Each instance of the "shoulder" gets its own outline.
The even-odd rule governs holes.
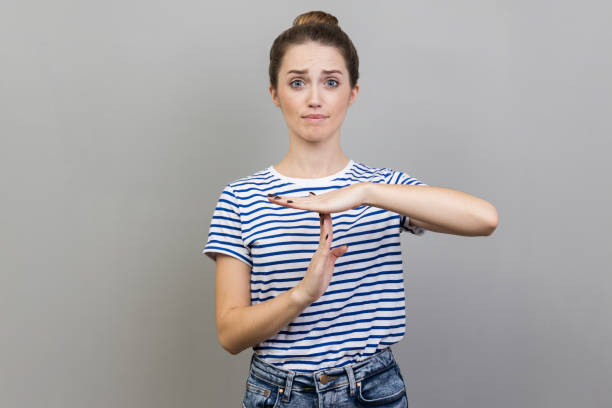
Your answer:
[[[385,183],[389,183],[396,171],[390,168],[384,167],[369,166],[361,162],[355,162],[354,170],[357,176],[365,179],[370,182]]]
[[[365,177],[362,181],[367,181],[379,183],[392,184],[428,185],[419,179],[411,176],[408,172],[387,167],[374,167],[368,166],[362,163],[357,163],[356,169],[359,169]]]
[[[228,182],[223,188],[223,192],[231,196],[236,199],[241,199],[248,195],[248,193],[255,189],[259,189],[262,184],[267,184],[272,176],[268,168],[259,170],[246,176]]]

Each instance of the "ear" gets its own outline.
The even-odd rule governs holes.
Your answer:
[[[349,106],[353,104],[353,103],[356,99],[359,91],[359,84],[356,84],[355,86],[351,91],[349,99]]]
[[[280,107],[280,103],[279,102],[277,93],[272,86],[273,85],[269,85],[269,90],[270,94],[272,97],[273,103],[278,107]]]

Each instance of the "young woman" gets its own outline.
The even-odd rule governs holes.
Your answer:
[[[428,185],[402,171],[371,167],[346,157],[340,146],[340,128],[347,110],[358,95],[358,55],[350,39],[339,27],[335,17],[319,10],[298,15],[291,27],[277,37],[271,48],[269,74],[271,99],[281,109],[289,130],[290,149],[279,163],[228,184],[221,194],[212,218],[208,240],[203,252],[216,261],[216,320],[220,344],[230,353],[236,354],[249,347],[254,348],[243,403],[245,407],[289,406],[306,407],[366,406],[407,407],[408,401],[402,374],[389,346],[402,340],[405,332],[405,306],[402,260],[399,235],[404,229],[419,237],[425,230],[469,236],[490,235],[497,226],[497,211],[488,201],[456,190]]]

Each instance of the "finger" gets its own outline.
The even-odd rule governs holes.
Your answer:
[[[325,237],[324,224],[324,215],[323,213],[319,213],[320,219],[320,237],[319,242],[320,246],[323,246],[325,240],[324,235]]]
[[[327,241],[327,248],[328,250],[331,245],[331,243],[333,239],[333,232],[331,214],[325,214],[325,216],[323,219],[323,227],[325,230],[325,238]]]
[[[320,213],[320,245],[326,249],[330,249],[329,248],[331,241],[330,237],[331,233],[331,216],[328,214]]]
[[[328,250],[330,249],[331,243],[333,239],[332,222],[331,214],[326,213],[323,218],[322,237],[322,238],[324,242],[324,247]]]
[[[334,248],[331,252],[337,258],[345,254],[348,250],[348,244],[347,246],[346,244],[339,247]]]

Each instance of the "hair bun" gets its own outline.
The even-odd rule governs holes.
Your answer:
[[[292,26],[294,27],[298,25],[309,24],[321,24],[321,23],[334,25],[338,26],[338,19],[334,16],[330,14],[323,11],[312,11],[301,14],[294,19]]]

